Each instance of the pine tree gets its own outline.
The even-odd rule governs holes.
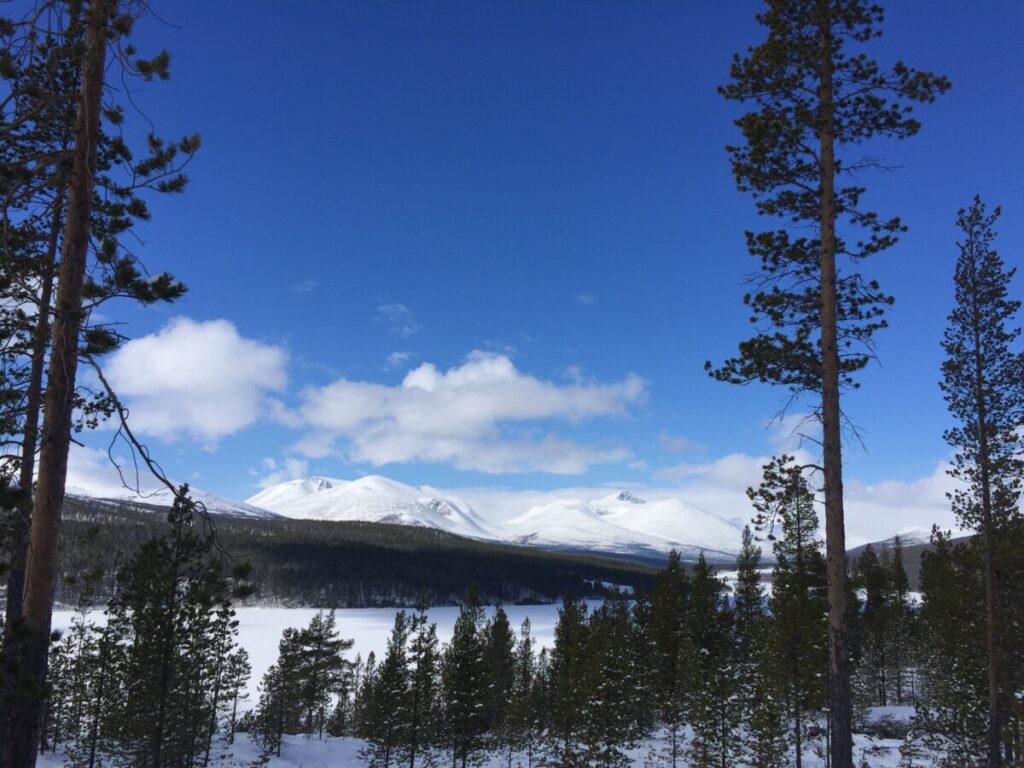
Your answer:
[[[944,756],[944,764],[950,767],[982,764],[986,758],[987,689],[986,660],[978,650],[984,647],[985,620],[984,581],[981,549],[976,542],[954,544],[949,537],[936,530],[932,532],[932,548],[922,554],[921,588],[922,592],[922,619],[925,627],[922,667],[926,685],[926,702],[919,708],[915,730],[919,732],[921,740],[937,754]]]
[[[614,767],[628,766],[630,762],[627,751],[635,746],[639,737],[636,713],[638,694],[638,681],[631,651],[631,616],[627,600],[622,595],[613,595],[591,613],[588,624],[585,651],[586,663],[584,689],[586,699],[580,702],[586,716],[583,739],[589,754],[588,760],[590,765]]]
[[[979,196],[968,209],[959,211],[957,223],[964,235],[954,277],[956,301],[942,343],[946,355],[940,385],[956,425],[945,432],[945,439],[956,450],[951,475],[966,486],[949,495],[960,525],[979,532],[982,540],[986,615],[986,642],[988,694],[987,766],[997,768],[1004,764],[1002,732],[1009,693],[1000,687],[1005,678],[998,593],[998,539],[1011,521],[1020,519],[1019,503],[1024,473],[1024,356],[1017,347],[1021,328],[1013,326],[1021,302],[1008,298],[1008,287],[1016,269],[1007,269],[993,246],[995,223],[1001,210],[989,214]]]
[[[891,602],[893,607],[891,660],[892,668],[891,676],[895,689],[897,705],[903,705],[906,700],[906,686],[908,674],[914,674],[907,668],[911,656],[912,630],[914,619],[910,604],[910,586],[903,559],[902,539],[897,535],[893,542],[888,581],[891,591]]]
[[[653,633],[653,610],[650,598],[642,588],[634,591],[632,604],[629,652],[636,682],[637,696],[633,707],[637,730],[642,733],[652,733],[658,722],[658,702],[659,686],[658,671],[655,664],[656,648]]]
[[[586,713],[579,704],[585,700],[587,659],[585,654],[587,637],[586,606],[571,595],[566,595],[559,610],[555,633],[555,641],[547,667],[548,700],[550,709],[546,761],[569,768],[586,765],[586,753],[581,744],[586,723]]]
[[[221,715],[221,728],[227,736],[228,743],[233,744],[239,718],[239,706],[249,697],[246,690],[252,671],[247,651],[243,648],[239,648],[228,656],[224,674],[223,709]]]
[[[741,383],[757,380],[786,386],[795,397],[809,393],[823,428],[823,468],[830,604],[829,643],[831,673],[832,768],[853,768],[851,718],[846,633],[845,545],[842,482],[840,393],[873,356],[872,336],[885,325],[884,310],[893,300],[857,271],[859,262],[892,246],[903,227],[898,218],[884,219],[862,207],[863,187],[841,185],[843,177],[880,165],[870,158],[844,157],[841,152],[871,138],[912,136],[920,127],[907,102],[929,102],[949,87],[948,80],[898,64],[888,71],[855,50],[880,34],[882,8],[862,0],[770,0],[756,19],[767,29],[767,40],[733,61],[731,82],[719,90],[728,99],[754,105],[755,109],[736,120],[746,144],[728,147],[739,188],[753,194],[759,213],[785,219],[792,228],[815,227],[817,237],[791,236],[789,229],[747,234],[748,250],[762,262],[762,280],[757,289],[743,298],[755,323],[773,327],[740,344],[739,354],[712,374],[720,380]],[[867,233],[846,239],[837,230],[844,220]]]
[[[723,603],[725,584],[716,577],[702,552],[693,571],[692,590],[687,618],[685,656],[688,660],[689,688],[689,721],[694,733],[688,752],[692,768],[727,768],[732,765],[737,751],[736,731],[739,717],[730,653],[732,646],[732,613]]]
[[[665,568],[657,574],[651,604],[651,632],[654,648],[653,666],[658,684],[656,691],[660,720],[668,732],[664,759],[671,768],[677,768],[683,757],[683,729],[686,718],[686,701],[688,692],[685,649],[685,633],[687,602],[691,588],[682,566],[679,552],[671,551]]]
[[[442,664],[442,682],[445,706],[445,729],[454,767],[461,768],[477,764],[487,726],[488,672],[485,659],[486,645],[484,634],[484,613],[479,601],[478,592],[474,586],[469,592],[461,607],[453,629],[452,640],[445,649]]]
[[[215,552],[209,534],[200,535],[184,486],[167,516],[171,527],[166,536],[148,541],[119,575],[122,590],[110,605],[108,622],[115,632],[129,639],[121,655],[115,735],[120,762],[156,768],[194,762],[207,750],[212,735],[209,724],[215,721],[219,683],[224,657],[232,651],[236,626],[230,604],[233,587],[230,571]]]
[[[733,652],[736,685],[743,726],[738,750],[742,759],[754,768],[780,768],[786,759],[785,716],[773,667],[776,656],[772,641],[773,626],[766,612],[766,602],[760,569],[762,550],[756,543],[749,526],[744,526],[740,552],[737,558],[737,579],[734,600],[734,618],[735,622]]]
[[[428,606],[425,595],[421,593],[409,626],[410,640],[408,658],[410,677],[407,706],[409,725],[405,734],[403,762],[411,768],[415,768],[417,759],[422,758],[429,759],[430,751],[439,741],[442,712],[440,702],[440,655],[436,624],[430,621],[427,612]]]
[[[298,671],[302,717],[301,728],[303,733],[316,734],[322,738],[332,701],[349,687],[349,679],[351,675],[351,663],[344,658],[344,653],[352,647],[354,641],[341,638],[336,627],[336,616],[333,610],[326,614],[318,612],[298,635],[299,651]]]
[[[400,760],[400,751],[403,744],[408,743],[407,734],[410,717],[408,710],[410,679],[408,663],[408,648],[411,622],[405,611],[399,611],[396,616],[384,659],[377,668],[369,658],[363,685],[360,690],[359,716],[360,722],[360,735],[368,742],[362,756],[372,768],[389,768]]]
[[[62,39],[77,58],[69,59],[78,75],[72,128],[65,157],[35,164],[47,174],[54,167],[66,173],[59,185],[67,191],[50,197],[54,203],[47,220],[62,220],[51,333],[47,334],[40,319],[30,357],[41,363],[45,346],[49,351],[45,385],[33,369],[28,388],[39,395],[29,409],[41,407],[42,425],[37,429],[37,413],[28,413],[25,425],[30,444],[39,443],[38,473],[24,571],[18,644],[5,643],[5,651],[19,670],[28,696],[0,697],[0,734],[3,768],[30,768],[34,763],[40,736],[54,590],[57,577],[57,547],[71,435],[81,398],[77,396],[76,378],[80,352],[88,356],[115,348],[119,337],[109,329],[88,326],[89,305],[113,295],[129,295],[147,302],[180,297],[185,288],[165,274],[148,280],[118,240],[134,223],[150,214],[139,192],[144,189],[175,193],[183,189],[187,179],[176,172],[181,156],[190,157],[198,147],[198,136],[167,145],[151,134],[148,141],[150,156],[135,163],[118,130],[125,112],[104,100],[106,78],[118,63],[124,76],[167,77],[169,57],[165,51],[150,59],[141,58],[127,40],[139,10],[128,2],[69,3],[48,14],[28,13],[23,20],[4,23],[5,37],[24,34],[24,41]],[[53,259],[41,260],[42,289],[51,284]],[[39,98],[67,104],[63,87],[55,94],[51,85]],[[104,123],[114,127],[119,138],[105,141]],[[62,110],[53,111],[58,126],[71,125]],[[6,56],[5,77],[18,69],[12,56]],[[111,177],[123,170],[131,180],[128,184]],[[41,33],[36,24],[49,18],[53,25]],[[20,567],[21,551],[13,553]]]
[[[745,526],[742,535],[740,552],[737,558],[737,579],[734,597],[734,609],[736,644],[734,656],[738,664],[746,665],[752,662],[755,639],[765,615],[765,600],[760,570],[762,550],[754,543],[754,538],[749,526]]]
[[[821,542],[817,539],[818,519],[814,509],[814,497],[800,468],[793,464],[791,457],[781,456],[765,465],[763,482],[758,489],[749,489],[748,494],[756,511],[755,526],[772,539],[776,565],[773,572],[773,587],[769,605],[773,620],[771,624],[773,636],[767,646],[773,651],[775,674],[791,720],[791,740],[795,753],[795,767],[803,766],[805,720],[808,713],[819,709],[825,695],[825,671],[828,667],[824,624],[828,611],[825,563],[821,553]],[[775,537],[775,528],[781,528],[781,537]]]
[[[276,754],[280,757],[284,734],[302,733],[304,717],[308,712],[308,685],[302,675],[304,651],[301,630],[286,627],[279,642],[277,662],[265,672],[260,685],[260,697],[249,728],[262,747],[265,755]]]
[[[503,737],[507,730],[505,721],[512,694],[515,673],[514,664],[515,639],[507,615],[502,606],[498,605],[492,618],[488,621],[484,631],[485,653],[484,657],[487,677],[486,688],[487,729],[493,741],[504,746]]]
[[[535,756],[543,728],[543,704],[542,673],[534,651],[535,642],[531,634],[530,620],[525,618],[520,628],[519,639],[515,648],[513,662],[513,680],[508,708],[502,733],[507,753],[507,762],[510,767],[514,752],[518,750],[525,754],[527,768],[533,768]]]

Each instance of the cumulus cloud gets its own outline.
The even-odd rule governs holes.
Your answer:
[[[591,418],[624,416],[647,395],[645,382],[634,374],[618,382],[602,383],[578,380],[564,386],[522,373],[506,355],[476,351],[461,365],[442,372],[428,362],[410,370],[398,386],[340,379],[326,386],[305,391],[299,413],[311,429],[295,448],[313,458],[339,452],[348,459],[378,466],[394,462],[446,462],[458,468],[493,473],[539,471],[567,474],[584,472],[591,464],[627,459],[628,451],[619,447],[594,447],[573,442],[551,432],[541,435],[540,423],[553,420],[573,425]]]
[[[224,320],[197,322],[187,318],[178,318],[165,325],[159,332],[130,341],[115,352],[107,366],[107,376],[129,408],[132,427],[138,432],[170,440],[188,436],[210,444],[225,436],[252,425],[263,416],[281,409],[269,395],[285,390],[287,355],[283,349],[242,337],[232,322]]]
[[[287,457],[280,461],[268,456],[261,461],[262,476],[258,479],[258,487],[265,488],[284,482],[307,476],[309,471],[309,461],[292,457]]]
[[[400,303],[382,303],[377,306],[377,320],[386,324],[392,334],[403,338],[407,338],[417,333],[420,327],[409,308]]]

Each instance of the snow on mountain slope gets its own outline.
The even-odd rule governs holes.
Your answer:
[[[701,550],[711,555],[727,555],[736,552],[742,529],[714,515],[697,509],[676,498],[648,502],[628,492],[621,492],[589,502],[581,499],[565,499],[534,507],[524,514],[509,521],[502,528],[506,539],[527,545],[569,547],[623,553],[639,553],[652,550],[661,554],[677,548],[684,555],[696,556]]]
[[[740,544],[741,528],[710,513],[698,509],[675,497],[648,501],[626,490],[595,499],[568,497],[533,506],[503,523],[490,522],[463,500],[447,492],[425,486],[413,487],[379,476],[373,475],[350,481],[319,477],[298,479],[272,486],[249,498],[246,503],[294,519],[377,522],[431,527],[465,536],[546,548],[567,548],[625,554],[661,555],[675,549],[693,558],[702,550],[715,557],[734,554]]]
[[[114,488],[94,489],[68,486],[65,491],[68,496],[122,504],[136,504],[142,506],[168,508],[173,504],[173,494],[165,488],[139,493],[127,488],[113,489]],[[190,495],[192,499],[205,505],[206,509],[211,513],[235,517],[272,518],[279,516],[272,512],[246,503],[227,499],[194,487],[189,487]]]
[[[486,522],[465,501],[427,486],[416,488],[374,474],[352,481],[318,477],[295,480],[269,487],[247,500],[247,504],[267,509],[286,517],[298,519],[345,521],[364,521],[430,527],[471,538],[490,539],[499,538]]]
[[[711,553],[734,553],[738,550],[743,527],[696,507],[677,497],[645,501],[623,491],[619,495],[596,500],[591,504],[605,520],[637,533],[666,540],[682,552],[688,549],[703,549]]]

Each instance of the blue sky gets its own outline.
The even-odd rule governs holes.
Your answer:
[[[133,338],[152,337],[120,362],[123,387],[154,450],[172,474],[227,496],[247,497],[267,475],[305,472],[344,477],[375,471],[414,484],[550,489],[568,485],[665,484],[732,454],[763,457],[779,446],[778,431],[765,428],[784,396],[772,387],[734,387],[708,380],[702,363],[730,355],[749,329],[741,302],[743,277],[756,265],[744,250],[743,230],[759,226],[750,198],[736,191],[723,145],[738,138],[731,122],[739,108],[718,96],[732,54],[761,39],[754,2],[370,2],[234,3],[185,1],[153,3],[161,18],[138,24],[139,48],[166,47],[172,52],[172,81],[147,85],[133,96],[140,110],[165,136],[200,131],[204,146],[189,170],[193,182],[182,197],[153,201],[154,220],[141,229],[149,268],[170,270],[190,284],[188,298],[171,308],[109,308]],[[865,267],[898,299],[879,343],[880,360],[845,404],[867,444],[848,451],[848,474],[867,484],[919,481],[949,455],[940,435],[948,422],[937,384],[941,334],[952,296],[956,212],[976,192],[1004,207],[998,246],[1008,263],[1019,263],[1024,224],[1020,131],[1024,110],[1019,44],[1024,37],[1024,4],[995,1],[966,13],[962,2],[893,3],[875,56],[947,73],[955,87],[923,112],[919,137],[871,149],[901,168],[865,179],[876,211],[901,215],[911,229],[898,246]],[[490,360],[514,385],[491,392],[495,413],[460,427],[462,444],[446,452],[430,433],[378,435],[397,409],[440,411],[436,398],[407,404],[399,386],[409,371],[429,363],[458,404],[458,382]],[[220,430],[188,429],[181,403],[204,398],[185,383],[161,384],[150,361],[170,349],[189,350],[177,374],[204,360],[222,385],[221,395],[195,412],[227,417]],[[328,395],[370,397],[381,418],[364,423],[329,412]]]

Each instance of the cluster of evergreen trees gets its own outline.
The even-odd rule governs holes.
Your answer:
[[[364,757],[370,766],[429,765],[441,760],[466,768],[497,752],[512,765],[626,766],[638,755],[650,766],[778,768],[805,764],[810,753],[825,754],[829,733],[826,572],[813,491],[792,457],[782,456],[765,465],[762,485],[749,491],[756,528],[771,545],[774,563],[766,568],[751,528],[745,529],[734,578],[727,584],[702,557],[689,571],[674,552],[648,591],[616,595],[593,607],[567,596],[560,609],[553,648],[538,649],[527,620],[516,634],[500,605],[489,615],[472,589],[460,609],[450,642],[442,646],[423,597],[413,612],[398,611],[384,655],[351,660],[334,612],[316,614],[307,627],[283,631],[277,662],[263,675],[259,700],[251,710],[244,701],[250,670],[245,650],[238,647],[232,600],[247,591],[245,567],[230,565],[181,493],[164,534],[146,541],[118,574],[118,592],[106,607],[104,622],[95,622],[88,595],[99,574],[84,574],[81,608],[69,631],[50,646],[50,692],[43,731],[45,745],[64,748],[74,766],[203,766],[242,729],[262,745],[265,755],[280,754],[285,734],[352,736],[365,740]],[[850,565],[850,617],[855,710],[902,703],[917,706],[918,718],[904,743],[905,765],[974,765],[986,751],[987,707],[983,539],[954,541],[937,531],[922,563],[921,600],[910,590],[898,538],[879,553],[870,545]],[[1024,615],[1024,528],[1009,526],[1000,541],[1003,691],[1024,691],[1024,655],[1020,641]],[[1005,751],[1019,755],[1022,699],[1015,695],[1002,708]]]
[[[423,600],[412,613],[398,611],[385,654],[347,663],[332,617],[317,616],[306,630],[285,630],[278,662],[264,677],[259,705],[243,725],[270,751],[279,752],[284,733],[348,735],[366,739],[365,759],[373,766],[431,764],[440,758],[462,768],[479,763],[488,753],[499,753],[524,765],[615,766],[631,764],[631,754],[647,736],[662,733],[646,758],[649,765],[777,767],[802,764],[809,750],[824,750],[827,737],[826,574],[813,493],[787,456],[766,466],[764,484],[750,493],[775,555],[769,588],[753,534],[745,529],[734,588],[727,585],[701,556],[689,574],[677,554],[671,555],[650,593],[618,595],[593,608],[570,596],[562,602],[552,649],[537,649],[527,620],[516,635],[500,605],[489,618],[473,590],[463,603],[450,642],[442,647]],[[856,563],[850,598],[858,701],[863,706],[913,702],[919,694],[920,621],[914,610],[898,541],[880,557],[869,546]]]
[[[166,534],[149,539],[119,572],[119,592],[106,606],[104,622],[96,623],[86,591],[70,630],[51,645],[49,668],[51,684],[42,733],[44,746],[64,747],[73,766],[111,765],[190,768],[209,763],[217,734],[233,734],[250,672],[247,652],[238,646],[232,599],[246,592],[244,567],[234,567],[216,550],[212,538],[204,532],[183,495],[169,513]],[[95,573],[83,577],[93,582]]]

